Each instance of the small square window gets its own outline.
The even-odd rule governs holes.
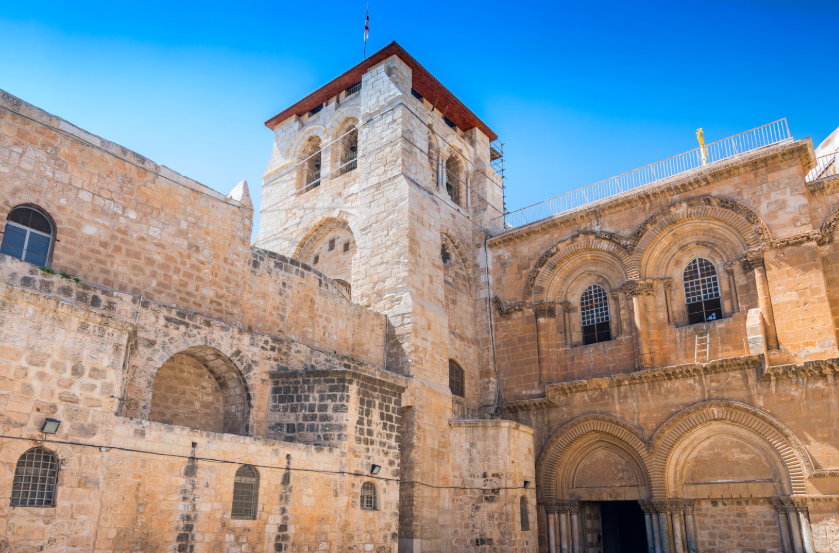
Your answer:
[[[330,239],[329,241],[328,250],[331,251],[335,249],[335,239]]]
[[[313,259],[313,265],[316,264],[318,264],[319,260],[319,255],[315,255]]]
[[[345,252],[349,252],[350,248],[350,244],[349,242],[345,242],[343,246],[343,251]]]

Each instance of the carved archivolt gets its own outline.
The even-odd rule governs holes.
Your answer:
[[[650,468],[654,496],[664,497],[668,492],[665,482],[666,465],[670,462],[671,454],[675,446],[685,437],[697,428],[718,421],[727,422],[750,430],[761,437],[774,448],[783,460],[792,486],[792,494],[806,494],[805,478],[813,473],[813,466],[805,447],[788,427],[767,413],[751,406],[738,402],[723,400],[711,400],[687,407],[672,416],[660,426],[649,442],[649,447],[654,459]]]
[[[304,236],[298,244],[292,257],[299,260],[304,260],[310,248],[314,245],[327,233],[335,229],[343,229],[353,234],[351,227],[345,218],[331,217],[326,217],[313,226]],[[350,215],[343,212],[342,215]]]
[[[628,278],[638,278],[640,274],[640,262],[645,253],[661,234],[683,221],[716,221],[722,223],[721,228],[727,227],[733,231],[725,242],[732,242],[734,236],[742,243],[738,245],[731,243],[731,250],[752,249],[771,244],[771,236],[765,223],[751,209],[727,198],[704,195],[677,201],[661,209],[643,222],[629,238],[607,231],[582,230],[552,246],[539,257],[529,275],[524,292],[524,307],[534,302],[544,301],[546,285],[569,259],[584,252],[596,251],[608,255],[617,261]]]
[[[554,496],[557,489],[557,476],[566,459],[575,451],[581,440],[595,434],[605,435],[620,440],[643,461],[642,470],[650,465],[651,457],[646,445],[645,435],[639,427],[630,424],[617,417],[603,414],[589,414],[572,419],[557,430],[545,445],[536,466],[536,476],[539,486],[537,493],[539,502],[560,499]]]
[[[824,222],[820,230],[820,235],[817,240],[820,245],[830,244],[833,240],[833,235],[837,225],[839,222],[839,210],[832,213]]]
[[[616,439],[643,462],[653,497],[667,497],[678,491],[667,489],[666,476],[675,449],[698,429],[720,422],[732,425],[756,438],[768,449],[775,452],[780,460],[793,494],[806,494],[805,479],[813,474],[813,464],[803,444],[788,427],[767,413],[746,404],[724,400],[712,400],[692,405],[674,414],[661,425],[649,440],[641,428],[614,416],[603,414],[588,414],[573,419],[559,428],[545,445],[536,466],[539,501],[564,499],[556,496],[558,476],[569,471],[568,461],[581,444],[588,443],[594,435],[608,436],[614,444]]]

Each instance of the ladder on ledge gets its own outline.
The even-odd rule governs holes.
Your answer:
[[[696,335],[695,350],[695,363],[708,363],[710,345],[709,342],[709,332],[707,328],[698,331]]]

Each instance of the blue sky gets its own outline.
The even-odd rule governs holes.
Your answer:
[[[518,208],[696,147],[695,129],[702,126],[709,142],[785,117],[795,138],[811,136],[816,145],[839,125],[839,74],[836,57],[839,2],[717,1],[617,3],[371,2],[369,53],[396,40],[499,134],[505,144],[509,209]],[[258,210],[261,177],[270,153],[271,133],[262,122],[361,60],[365,2],[346,0],[339,2],[297,3],[275,2],[203,3],[146,1],[142,3],[86,2],[5,3],[0,10],[0,87],[33,104],[227,194],[240,179],[247,179]]]

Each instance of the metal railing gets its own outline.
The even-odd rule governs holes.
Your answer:
[[[832,153],[820,156],[816,158],[816,165],[808,173],[806,177],[806,182],[811,182],[823,178],[839,174],[839,149],[838,149]]]
[[[339,175],[343,175],[352,171],[357,168],[357,157],[356,153],[351,153],[341,157],[340,160],[341,165],[339,168]]]
[[[306,185],[303,190],[319,187],[320,183],[321,176],[319,171],[315,173],[311,173],[307,174],[306,179]]]
[[[503,215],[505,229],[524,225],[565,212],[573,210],[594,202],[629,192],[650,184],[683,174],[723,160],[734,158],[739,155],[792,139],[785,118],[707,145],[628,172],[555,197],[550,199]]]

